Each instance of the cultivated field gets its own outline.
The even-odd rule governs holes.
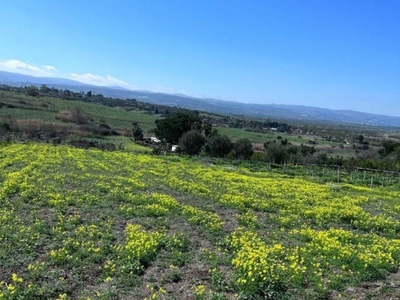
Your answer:
[[[397,186],[371,189],[351,184],[320,184],[294,176],[270,172],[253,172],[246,168],[227,165],[213,165],[210,161],[172,156],[156,156],[131,152],[105,152],[31,143],[27,144],[3,144],[0,148],[0,299],[268,299],[393,298],[400,297],[397,275],[400,259],[400,193]]]

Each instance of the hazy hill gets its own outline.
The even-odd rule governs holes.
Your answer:
[[[0,71],[0,84],[17,85],[28,85],[32,84],[37,85],[45,84],[51,87],[86,92],[91,91],[110,97],[125,99],[136,99],[144,102],[163,105],[224,114],[230,114],[274,118],[279,119],[279,118],[314,121],[324,121],[346,123],[361,124],[377,126],[385,126],[400,127],[400,117],[396,117],[345,110],[332,110],[320,108],[296,105],[260,104],[242,103],[230,101],[226,101],[209,98],[197,98],[179,94],[156,93],[148,91],[133,91],[125,89],[121,87],[104,87],[85,84],[77,81],[61,78],[28,76],[20,74]]]
[[[15,73],[0,71],[0,84],[18,85],[22,85],[35,84],[35,85],[42,84],[52,84],[71,85],[80,86],[84,85],[83,83],[69,79],[52,77],[38,77],[26,75]]]

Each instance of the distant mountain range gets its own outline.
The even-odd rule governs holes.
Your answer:
[[[80,82],[68,79],[63,78],[47,77],[37,77],[15,73],[0,71],[0,84],[19,85],[23,85],[36,84],[34,85],[43,84],[51,84],[72,85],[80,86],[85,85]]]
[[[348,110],[334,110],[297,105],[260,104],[244,103],[207,98],[199,98],[178,94],[155,93],[148,91],[133,91],[125,89],[121,87],[107,87],[84,84],[80,82],[64,78],[44,77],[37,77],[7,72],[0,71],[0,84],[5,84],[15,86],[37,85],[46,84],[47,86],[79,92],[86,92],[91,91],[109,97],[124,99],[135,99],[140,101],[149,103],[209,112],[224,114],[229,114],[278,119],[287,119],[311,121],[321,121],[339,123],[346,123],[379,126],[383,126],[400,127],[400,117],[389,116],[359,112]]]

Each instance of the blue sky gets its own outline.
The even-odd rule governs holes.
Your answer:
[[[43,76],[65,77],[100,85],[119,85],[133,89],[148,90],[253,103],[297,104],[335,109],[346,109],[400,116],[400,0],[393,0],[309,0],[209,1],[184,0],[152,1],[116,0],[112,1],[40,0],[32,1],[14,0],[3,3],[0,12],[0,70]]]

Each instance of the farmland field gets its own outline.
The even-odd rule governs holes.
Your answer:
[[[395,298],[400,296],[400,288],[394,284],[400,262],[400,192],[396,186],[372,189],[350,184],[320,184],[294,176],[269,172],[253,172],[246,168],[227,165],[214,165],[210,161],[174,156],[160,156],[131,152],[106,152],[32,143],[28,144],[2,144],[0,148],[0,299],[282,299]]]

